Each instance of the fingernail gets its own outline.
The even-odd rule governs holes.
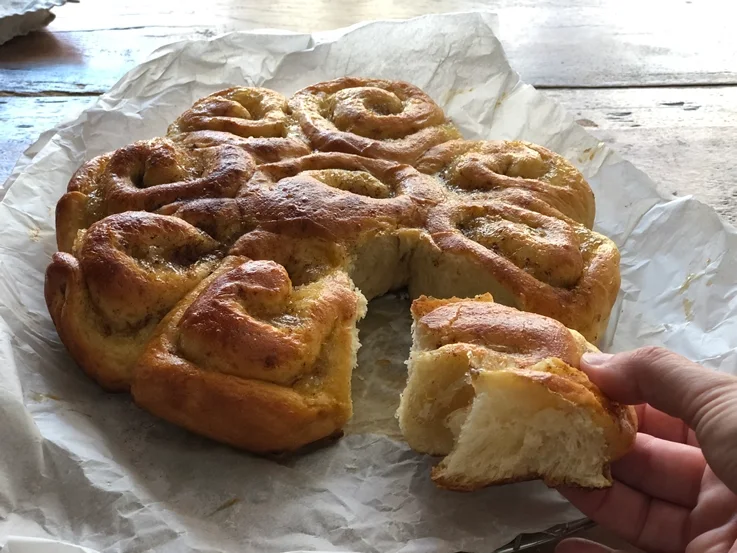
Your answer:
[[[590,366],[597,367],[603,366],[610,362],[613,357],[613,355],[605,353],[585,353],[582,357],[582,361],[586,364]]]

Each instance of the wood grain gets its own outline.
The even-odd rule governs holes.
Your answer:
[[[731,18],[720,16],[722,9],[718,1],[663,0],[610,2],[603,0],[500,0],[485,2],[478,0],[419,0],[414,2],[355,0],[349,4],[336,0],[273,0],[267,10],[260,4],[226,0],[212,0],[204,10],[200,0],[168,0],[143,4],[142,0],[122,0],[116,3],[96,2],[68,4],[56,10],[57,17],[48,30],[12,40],[0,49],[0,90],[26,94],[49,92],[100,93],[109,88],[123,73],[147,57],[153,49],[176,40],[203,38],[231,30],[273,27],[303,32],[337,28],[369,19],[399,19],[433,13],[487,9],[500,14],[500,36],[511,61],[526,82],[542,87],[602,87],[725,84],[737,84],[737,41],[732,40]]]
[[[15,38],[0,48],[0,91],[14,95],[65,94],[97,95],[106,91],[130,69],[147,58],[152,51],[161,46],[175,41],[206,38],[215,35],[210,29],[152,27],[141,29],[122,29],[87,32],[53,32],[46,30]]]
[[[0,97],[0,190],[12,170],[18,158],[29,145],[38,138],[40,134],[62,122],[75,116],[94,98],[86,97],[26,97]]]
[[[563,105],[591,132],[649,175],[663,191],[680,196],[693,195],[714,208],[728,221],[737,225],[737,87],[671,88],[607,90],[570,90],[544,91],[550,96]]]

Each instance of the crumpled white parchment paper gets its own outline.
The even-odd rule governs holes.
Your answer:
[[[711,209],[688,197],[669,202],[657,192],[651,180],[575,124],[563,109],[520,80],[510,68],[494,32],[495,17],[482,13],[427,16],[402,22],[376,22],[314,35],[270,31],[233,33],[213,39],[169,45],[131,72],[76,119],[43,136],[21,160],[9,182],[0,212],[0,546],[10,535],[56,539],[105,552],[283,552],[299,550],[378,552],[491,552],[522,532],[536,531],[582,516],[555,493],[534,482],[463,494],[437,490],[427,476],[433,462],[386,435],[366,433],[371,421],[355,420],[350,434],[333,447],[279,462],[256,458],[190,434],[143,413],[124,395],[107,395],[82,375],[60,345],[42,298],[44,270],[55,247],[53,212],[72,172],[86,159],[137,140],[164,134],[167,124],[197,98],[229,85],[260,85],[289,94],[308,84],[348,74],[413,81],[437,100],[469,138],[521,138],[542,144],[570,158],[587,176],[598,198],[597,228],[614,239],[622,251],[622,288],[603,347],[617,351],[647,344],[662,344],[716,369],[735,372],[737,239]],[[401,385],[409,341],[408,303],[394,298],[379,299],[362,327],[360,365],[354,380],[362,397],[390,397],[376,374]]]
[[[17,36],[21,36],[44,27],[55,19],[55,15],[51,12],[51,8],[65,4],[68,0],[1,0],[0,5],[0,45]],[[79,0],[69,0],[75,2]]]

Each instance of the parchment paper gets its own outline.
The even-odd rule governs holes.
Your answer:
[[[711,367],[734,373],[737,338],[734,276],[737,272],[735,234],[707,207],[688,197],[668,202],[646,176],[576,125],[563,109],[521,81],[509,67],[494,32],[495,18],[488,13],[429,16],[402,22],[374,22],[334,32],[311,35],[268,31],[230,34],[214,39],[174,44],[157,51],[151,60],[134,69],[78,118],[43,136],[14,170],[0,212],[0,545],[11,535],[57,539],[105,552],[283,552],[299,550],[378,552],[490,552],[522,532],[536,531],[582,516],[555,493],[534,482],[463,494],[437,490],[427,476],[433,461],[412,452],[400,441],[372,431],[372,421],[358,415],[348,436],[331,447],[301,457],[278,461],[259,459],[187,433],[139,411],[126,395],[108,395],[83,376],[61,347],[42,300],[43,272],[55,248],[53,210],[73,171],[86,159],[137,140],[164,134],[167,124],[198,97],[230,85],[261,85],[289,94],[311,83],[348,74],[413,81],[436,99],[468,137],[522,138],[543,144],[571,159],[587,176],[598,198],[597,229],[613,238],[622,250],[622,289],[604,345],[605,349],[622,350],[646,344],[663,344]],[[361,328],[360,365],[354,379],[358,404],[373,395],[390,404],[391,385],[401,384],[410,339],[406,299],[378,299]]]
[[[42,28],[50,23],[55,19],[55,15],[50,11],[51,8],[65,4],[68,0],[1,0],[0,5],[0,45],[17,36],[21,36]],[[75,2],[79,0],[69,0]]]

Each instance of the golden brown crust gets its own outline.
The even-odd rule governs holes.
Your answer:
[[[67,253],[55,253],[46,273],[45,296],[52,319],[63,342],[83,369],[104,387],[111,390],[126,390],[130,382],[130,370],[158,323],[182,296],[207,275],[216,265],[218,254],[218,243],[180,219],[136,212],[114,215],[92,225],[77,241],[72,255]]]
[[[157,211],[158,214],[175,216],[191,224],[225,246],[230,246],[246,233],[256,228],[259,224],[255,214],[244,211],[247,206],[242,206],[234,199],[225,198],[221,199],[207,199],[188,202],[177,202]]]
[[[308,144],[300,139],[275,137],[270,138],[260,137],[245,138],[223,132],[216,131],[202,130],[169,137],[187,149],[195,150],[223,145],[230,145],[243,150],[250,155],[256,164],[273,163],[286,159],[307,155],[312,152]]]
[[[133,396],[138,404],[157,415],[199,433],[238,447],[261,453],[294,450],[339,431],[351,415],[350,376],[355,360],[354,330],[357,318],[363,315],[363,302],[344,273],[335,272],[293,289],[284,268],[271,261],[250,261],[242,257],[229,257],[216,273],[191,293],[163,322],[133,371]]]
[[[430,206],[441,202],[445,196],[433,184],[429,179],[410,166],[388,161],[341,153],[316,153],[296,159],[288,159],[277,163],[262,165],[241,193],[241,196],[248,195],[253,188],[262,188],[273,189],[277,183],[285,179],[300,179],[311,178],[333,189],[342,190],[355,195],[379,200],[407,196],[420,203]]]
[[[271,231],[298,236],[315,236],[341,243],[351,243],[367,232],[373,231],[422,226],[427,216],[427,209],[442,199],[427,177],[409,166],[340,153],[317,153],[297,159],[262,165],[239,194],[242,209],[248,212],[257,213],[263,227]]]
[[[67,193],[63,195],[57,204],[55,213],[57,244],[59,251],[71,253],[74,243],[80,230],[85,229],[101,217],[99,213],[101,200],[97,192],[99,187],[98,182],[113,154],[109,153],[94,158],[81,166],[71,178],[67,188]]]
[[[288,273],[292,285],[299,285],[310,282],[314,282],[328,273],[344,269],[348,262],[346,248],[329,240],[318,238],[295,238],[264,230],[257,230],[242,235],[229,251],[230,255],[244,256],[254,260],[271,260],[283,267]]]
[[[513,203],[511,192],[523,190],[532,197],[545,202],[568,217],[590,229],[594,225],[595,205],[593,192],[581,174],[564,158],[541,146],[521,141],[482,141],[454,140],[437,146],[425,153],[417,162],[417,167],[421,172],[435,175],[446,187],[465,199],[494,198]]]
[[[416,322],[421,321],[424,316],[432,312],[440,307],[451,306],[455,304],[468,302],[469,298],[454,297],[446,298],[438,298],[422,295],[412,301],[410,309],[413,317]],[[490,293],[484,293],[474,297],[473,300],[478,303],[492,303],[495,301],[493,297]]]
[[[339,432],[350,416],[348,408],[327,394],[305,397],[290,389],[267,382],[240,379],[232,376],[198,370],[190,364],[162,353],[157,358],[155,350],[150,350],[142,360],[135,377],[132,392],[137,404],[159,417],[191,431],[238,448],[257,453],[272,453],[291,452]]]
[[[530,200],[536,211],[504,203],[483,203],[447,204],[440,206],[430,214],[427,227],[437,248],[437,257],[447,259],[452,255],[466,261],[482,274],[488,274],[514,301],[514,307],[553,318],[578,331],[590,342],[596,343],[606,327],[620,285],[619,252],[610,240],[566,218],[542,203]]]
[[[111,157],[101,178],[99,191],[102,201],[104,213],[114,213],[130,210],[152,211],[177,201],[213,197],[234,197],[244,181],[252,175],[255,168],[253,160],[238,148],[226,144],[192,150],[185,149],[166,139],[153,139],[119,149]]]
[[[70,251],[78,232],[108,215],[129,211],[154,211],[177,202],[213,197],[234,197],[242,184],[254,173],[255,163],[247,153],[236,146],[225,144],[195,149],[187,149],[165,138],[140,141],[90,161],[77,172],[69,184],[68,192],[57,205],[57,240],[62,251]]]
[[[134,378],[136,401],[154,413],[214,438],[259,451],[290,449],[339,431],[350,411],[343,381],[353,362],[355,325],[364,297],[353,289],[352,280],[370,297],[440,276],[453,296],[480,282],[507,304],[553,316],[594,340],[604,328],[619,285],[618,258],[615,246],[565,215],[588,222],[593,215],[589,188],[575,169],[549,151],[530,144],[453,141],[461,136],[427,94],[407,83],[347,77],[305,88],[290,99],[267,89],[238,87],[217,92],[198,101],[169,127],[167,137],[137,142],[89,161],[78,170],[56,208],[58,250],[47,272],[46,299],[61,339],[84,370],[108,389],[125,390]],[[542,322],[519,336],[548,335],[550,350],[570,362],[575,358],[559,327]],[[298,386],[328,351],[338,372],[308,394]],[[475,171],[488,181],[455,181],[443,167],[467,164],[474,155]],[[489,330],[482,329],[483,309],[503,310],[495,302],[477,312],[478,322],[454,329],[459,337],[476,333],[482,342]],[[270,311],[316,322],[314,327],[286,328],[266,317]],[[458,192],[478,185],[503,188],[503,194]],[[429,337],[454,308],[426,322]],[[302,295],[318,289],[325,299],[309,302]],[[522,348],[517,359],[533,358],[538,352]],[[272,421],[259,431],[259,419]],[[215,275],[191,293],[214,270]]]
[[[96,220],[89,206],[89,197],[81,192],[75,191],[71,191],[62,196],[56,206],[56,230],[57,246],[59,251],[64,252],[71,253],[73,249],[75,241],[80,231],[87,228]]]
[[[173,123],[169,126],[168,135],[174,136],[195,131],[215,131],[246,138],[255,137],[287,137],[293,124],[286,99],[283,95],[265,88],[251,87],[232,87],[214,93],[198,100]]]
[[[278,93],[267,89],[254,87],[234,87],[219,91],[199,100],[170,125],[166,136],[188,148],[195,149],[226,144],[240,148],[247,152],[257,164],[276,162],[287,158],[308,155],[311,149],[293,117],[286,98]]]
[[[535,385],[564,400],[571,408],[588,414],[594,425],[602,430],[605,444],[602,465],[602,482],[611,482],[609,463],[621,458],[633,445],[637,429],[637,418],[633,407],[613,402],[600,391],[578,367],[582,353],[596,348],[581,341],[581,337],[558,322],[548,318],[495,304],[489,294],[472,299],[441,299],[422,297],[414,301],[412,307],[415,336],[414,350],[431,351],[443,356],[467,357],[469,381],[476,389],[483,380],[493,379],[492,383],[481,385],[481,389],[501,386],[499,370],[504,372],[504,377],[523,380],[526,386]],[[548,486],[571,485],[573,480],[544,473],[532,472],[511,478],[482,480],[462,474],[448,474],[447,462],[443,461],[432,470],[432,478],[440,487],[458,491],[470,491],[488,486],[528,480],[542,479]],[[463,396],[468,404],[470,391]],[[455,409],[462,408],[463,404],[456,404]]]
[[[449,344],[460,343],[480,345],[514,358],[515,363],[521,367],[531,366],[548,357],[559,358],[576,368],[583,351],[580,343],[564,325],[550,318],[532,313],[527,313],[495,303],[488,294],[469,301],[456,298],[440,300],[423,296],[413,301],[412,312],[414,317],[415,347],[430,350]]]
[[[340,286],[331,276],[320,280],[320,286],[310,283],[293,290],[291,281],[284,267],[272,261],[247,261],[213,281],[185,311],[179,323],[179,346],[184,356],[196,363],[202,370],[273,382],[281,385],[290,386],[303,376],[305,368],[314,365],[336,321],[348,320],[356,316],[356,297],[348,285]]]
[[[381,158],[411,164],[430,147],[461,136],[447,120],[441,108],[419,88],[405,82],[345,77],[303,88],[292,97],[290,105],[306,136],[315,149],[348,153],[374,158]]]

